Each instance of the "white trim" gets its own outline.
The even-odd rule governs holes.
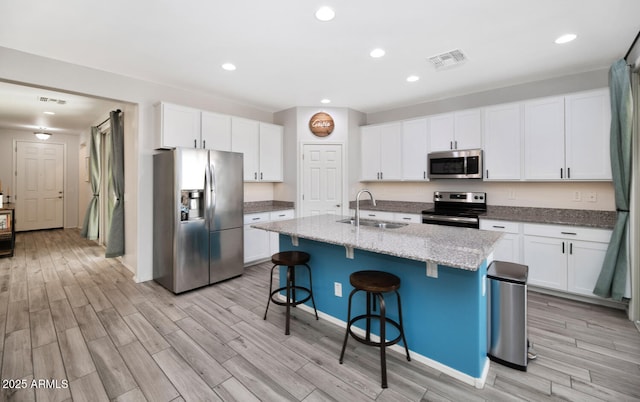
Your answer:
[[[424,356],[414,351],[410,350],[410,356],[412,361],[416,361],[435,369],[466,384],[470,385],[478,389],[482,389],[486,382],[490,366],[490,360],[486,356],[481,376],[479,378],[473,377],[434,360]],[[341,328],[346,328],[346,322],[338,319],[325,313],[318,311],[318,316],[324,320]],[[404,347],[397,344],[388,348],[402,355],[406,354],[405,353]],[[314,315],[313,308],[304,304],[299,304],[297,308]],[[363,336],[365,335],[364,330],[353,326],[353,331]],[[372,334],[372,340],[377,341],[380,339],[374,334]],[[278,294],[280,300],[285,301],[285,296]]]

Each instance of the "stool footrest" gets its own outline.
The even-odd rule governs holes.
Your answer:
[[[273,291],[270,296],[273,303],[278,305],[285,306],[288,304],[291,306],[296,306],[302,304],[311,299],[311,292],[308,288],[300,286],[293,286],[289,289],[291,290],[308,292],[304,299],[294,300],[290,300],[287,304],[287,301],[282,301],[277,298],[276,295],[283,291],[286,292],[287,288],[285,287],[279,288]]]
[[[388,340],[383,343],[383,339],[378,342],[369,340],[357,334],[352,330],[352,326],[357,322],[364,319],[369,318],[374,318],[380,319],[380,315],[359,315],[350,320],[347,327],[350,334],[355,340],[361,343],[372,346],[380,346],[384,345],[385,347],[397,344],[402,338],[402,331],[400,325],[395,321],[385,317],[385,322],[393,326],[397,329],[399,333],[397,337],[391,340]]]

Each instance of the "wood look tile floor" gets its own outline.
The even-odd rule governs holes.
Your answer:
[[[401,401],[564,400],[587,401],[594,400],[617,401],[640,400],[640,334],[622,311],[531,293],[529,297],[529,333],[538,355],[525,373],[492,363],[485,388],[478,390],[392,351],[388,359],[389,389],[381,389],[379,383],[379,356],[376,349],[351,342],[344,365],[337,363],[344,330],[296,308],[290,336],[284,336],[284,308],[273,306],[266,322],[262,319],[268,291],[269,264],[250,266],[242,277],[176,296],[153,282],[135,284],[129,271],[115,259],[104,259],[102,247],[80,238],[77,229],[18,233],[15,257],[0,259],[0,321],[1,401],[260,401]]]

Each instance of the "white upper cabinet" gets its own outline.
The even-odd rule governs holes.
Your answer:
[[[282,181],[283,175],[283,128],[280,126],[264,123],[242,118],[232,117],[232,151],[244,154],[244,181],[251,182],[273,182]]]
[[[451,113],[429,116],[429,152],[453,150],[474,149],[481,148],[482,142],[482,122],[480,109],[471,109]]]
[[[484,180],[520,180],[522,176],[522,160],[521,156],[522,144],[522,105],[518,103],[513,103],[484,108],[484,165],[485,171]]]
[[[565,98],[565,118],[566,164],[568,178],[574,180],[611,180],[610,148],[609,137],[611,119],[609,91],[605,89],[603,90],[591,91],[570,95]]]
[[[566,173],[564,157],[565,153],[564,132],[564,97],[553,97],[524,102],[525,123],[524,136],[525,162],[525,179],[532,180],[559,180],[566,177]]]
[[[231,116],[202,111],[201,114],[201,138],[202,148],[226,151],[231,151],[232,147],[231,142],[232,138],[231,129]]]
[[[259,181],[265,181],[278,182],[283,180],[283,127],[278,125],[270,124],[261,122],[259,125],[260,140],[259,151],[259,162],[260,170]]]
[[[200,135],[200,111],[196,109],[168,103],[160,103],[155,106],[156,134],[155,149],[165,148],[186,147],[189,148],[201,148]]]
[[[259,181],[259,136],[259,122],[242,118],[232,117],[232,152],[243,153],[244,181]]]
[[[384,180],[401,180],[402,176],[402,140],[401,136],[402,126],[400,123],[392,123],[373,126],[369,126],[361,127],[361,180],[365,181]]]
[[[402,122],[402,180],[415,181],[427,180],[428,122],[427,118],[412,120]]]
[[[609,145],[609,129],[611,120],[609,102],[609,93],[607,89],[572,94],[562,97],[547,98],[525,102],[525,179],[532,180],[611,180]]]

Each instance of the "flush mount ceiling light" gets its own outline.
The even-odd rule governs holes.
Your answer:
[[[52,136],[50,135],[52,134],[41,131],[40,132],[36,132],[34,133],[37,138],[41,140],[47,140]]]
[[[569,34],[565,34],[557,38],[554,42],[557,44],[564,44],[572,41],[576,39],[578,35],[570,33]]]
[[[415,82],[419,80],[420,78],[420,77],[415,75],[411,75],[406,78],[407,83],[408,82]]]
[[[333,20],[335,17],[335,11],[331,8],[327,6],[322,6],[324,7],[321,7],[316,11],[315,16],[319,21],[325,22]]]
[[[221,66],[224,70],[228,71],[232,71],[236,70],[236,66],[234,64],[230,63],[225,63]]]
[[[370,56],[373,58],[380,58],[384,56],[386,52],[383,49],[379,48],[375,48],[377,49],[373,49],[370,53]]]
[[[323,104],[327,104],[331,103],[331,100],[326,98],[322,99],[320,102]]]

